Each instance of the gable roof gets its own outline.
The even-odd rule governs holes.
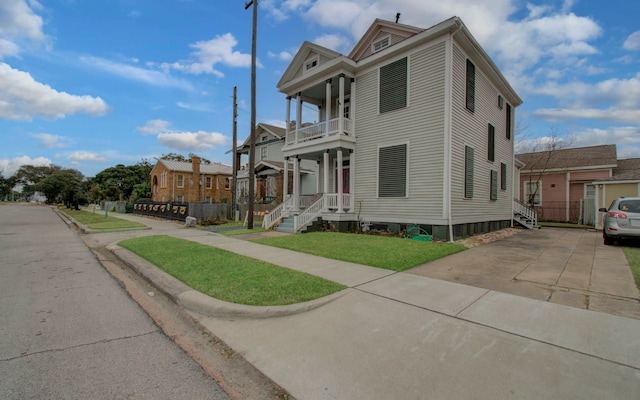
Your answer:
[[[603,168],[613,168],[617,166],[617,160],[616,145],[601,145],[587,147],[562,149],[518,154],[514,157],[526,164],[524,170],[542,170],[575,169],[584,168],[588,169]]]
[[[322,46],[312,43],[308,41],[304,41],[300,48],[292,60],[276,86],[279,88],[286,82],[291,80],[295,77],[296,73],[310,54],[312,52],[323,56],[329,59],[335,59],[340,57],[344,57],[342,54]]]
[[[355,60],[359,60],[370,47],[380,33],[385,32],[406,38],[410,37],[425,30],[425,29],[397,23],[380,19],[376,19],[368,29],[349,54],[348,57]]]
[[[286,135],[286,129],[272,125],[261,123],[259,123],[255,130],[255,135],[257,139],[261,133],[265,131],[273,135],[278,139],[283,139]],[[238,145],[237,151],[243,153],[249,150],[250,146],[250,134],[239,147]],[[260,143],[256,139],[256,146]]]
[[[200,166],[201,173],[215,175],[232,175],[232,167],[221,163],[216,163],[206,164],[202,163]],[[192,173],[193,171],[192,163],[188,162],[184,162],[171,160],[159,159],[158,162],[164,165],[168,170],[176,172]]]
[[[598,180],[598,182],[603,181],[640,181],[640,158],[633,158],[629,159],[622,159],[618,160],[618,166],[613,169],[613,176],[605,179]]]

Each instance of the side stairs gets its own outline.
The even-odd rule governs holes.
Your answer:
[[[533,219],[525,215],[521,214],[517,212],[514,212],[514,222],[527,229],[541,229],[541,226],[536,223]]]
[[[273,230],[280,232],[286,233],[295,234],[294,220],[294,216],[293,215],[283,218],[279,225]],[[302,232],[306,231],[308,227],[318,220],[317,216],[306,225],[301,228],[299,232]]]

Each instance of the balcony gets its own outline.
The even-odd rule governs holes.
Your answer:
[[[350,142],[355,143],[355,138],[353,130],[353,123],[351,119],[347,118],[335,118],[335,119],[301,127],[295,130],[288,131],[286,139],[286,147],[294,148],[298,149],[302,147],[331,142],[339,142],[343,140]]]

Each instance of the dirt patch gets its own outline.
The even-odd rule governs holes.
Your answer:
[[[458,243],[463,245],[468,248],[474,247],[508,237],[522,232],[522,229],[516,228],[508,228],[497,231],[488,233],[467,238],[456,241]]]

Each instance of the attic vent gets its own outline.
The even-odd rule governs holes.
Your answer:
[[[309,60],[305,62],[305,66],[304,71],[306,72],[318,66],[319,62],[319,57],[316,56],[316,57]]]
[[[379,51],[389,46],[390,44],[390,35],[387,35],[381,39],[373,43],[372,42],[371,49],[372,53],[378,52]]]

